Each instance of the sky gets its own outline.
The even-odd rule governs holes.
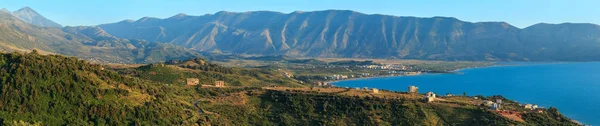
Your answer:
[[[517,27],[523,28],[538,23],[589,23],[600,24],[600,0],[0,0],[0,8],[6,8],[12,11],[28,6],[49,19],[66,26],[93,25],[112,23],[128,19],[136,20],[143,17],[150,17],[167,18],[180,13],[191,15],[198,15],[211,14],[221,11],[241,12],[252,11],[276,11],[286,13],[297,11],[310,11],[334,9],[339,10],[351,10],[369,14],[381,14],[399,16],[434,17],[435,16],[454,17],[464,21],[474,22],[491,21],[500,21],[507,22]]]

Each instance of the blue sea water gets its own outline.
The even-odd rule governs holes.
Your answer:
[[[522,64],[514,66],[504,66],[477,68],[460,70],[458,74],[426,74],[415,76],[408,76],[364,79],[343,81],[335,82],[334,84],[341,87],[363,87],[376,88],[399,91],[407,91],[407,86],[414,85],[419,87],[419,92],[423,93],[428,91],[432,91],[438,94],[443,95],[450,93],[457,95],[462,95],[465,91],[469,96],[480,95],[488,96],[495,95],[501,95],[509,99],[517,101],[521,103],[529,103],[536,104],[542,107],[555,107],[566,116],[579,121],[585,124],[600,125],[600,63],[596,62],[586,62],[582,63],[563,63],[541,64]]]

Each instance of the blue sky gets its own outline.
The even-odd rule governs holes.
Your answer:
[[[579,23],[591,23],[600,24],[600,1],[596,0],[209,0],[85,0],[0,0],[0,8],[6,8],[13,11],[28,5],[46,17],[60,24],[72,26],[77,25],[95,25],[116,22],[127,19],[138,19],[145,16],[164,18],[183,13],[190,15],[200,15],[217,12],[223,10],[237,12],[264,10],[277,11],[287,13],[298,10],[303,11],[325,10],[330,9],[352,10],[369,14],[383,14],[401,16],[431,17],[436,16],[456,17],[461,20],[473,22],[490,21],[504,21],[521,28],[541,22],[548,23],[562,23],[566,22]]]

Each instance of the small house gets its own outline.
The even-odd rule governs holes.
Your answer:
[[[523,108],[528,109],[533,109],[533,105],[531,104],[527,104],[523,106],[525,107]]]
[[[501,108],[501,104],[499,103],[493,103],[490,107],[490,109],[495,110],[500,110]]]
[[[194,86],[199,84],[199,79],[197,78],[187,78],[187,85],[190,86]]]
[[[543,113],[545,112],[541,109],[538,109],[534,111],[537,113]]]
[[[425,98],[424,99],[428,102],[433,102],[435,100],[436,96],[436,94],[430,91],[431,92],[427,92]]]
[[[409,86],[408,88],[408,92],[411,93],[418,93],[418,87],[414,86]]]
[[[377,88],[372,88],[372,92],[376,94],[380,92],[379,91]]]
[[[293,74],[287,72],[283,72],[283,75],[289,78],[292,78],[293,76]]]
[[[525,107],[523,108],[533,110],[538,108],[538,105],[531,104],[527,104],[523,106]]]
[[[218,87],[224,87],[225,85],[224,86],[225,82],[223,81],[215,81],[215,86]]]

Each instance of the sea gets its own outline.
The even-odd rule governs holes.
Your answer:
[[[337,87],[363,87],[384,89],[398,91],[407,91],[408,86],[414,85],[418,87],[420,93],[432,91],[439,95],[443,95],[450,93],[457,95],[462,95],[465,93],[470,96],[481,95],[487,96],[500,95],[523,104],[527,103],[536,105],[547,108],[554,107],[558,109],[563,115],[588,125],[600,125],[600,62],[580,62],[576,63],[515,63],[508,65],[463,69],[450,74],[425,74],[414,76],[403,76],[349,80],[334,82]]]

